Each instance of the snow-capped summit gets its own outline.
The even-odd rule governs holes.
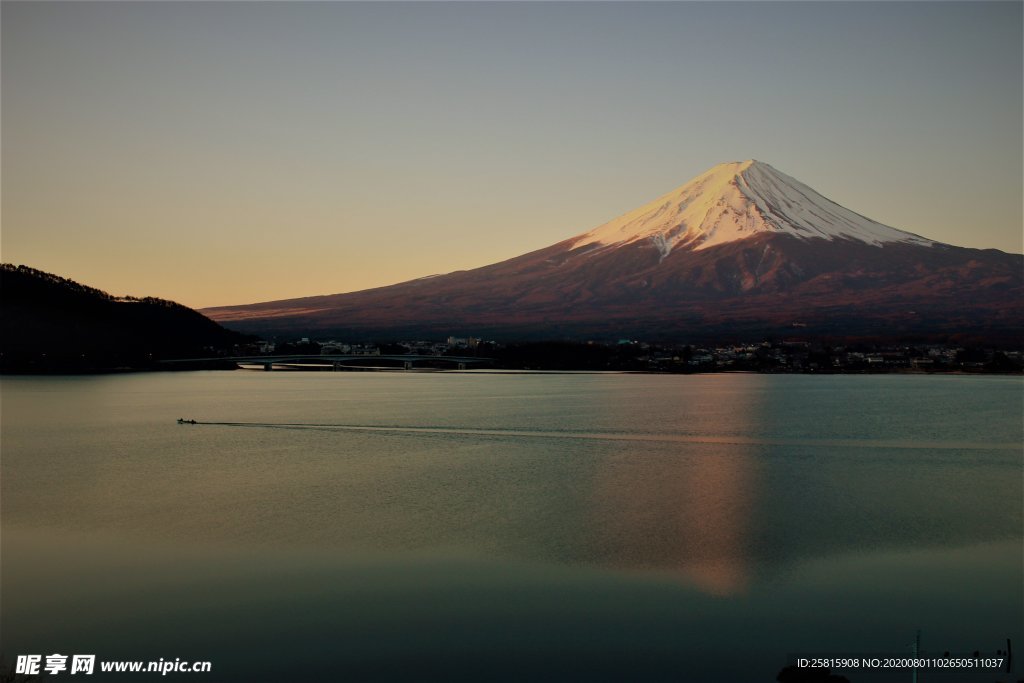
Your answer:
[[[572,247],[621,245],[642,240],[650,240],[665,258],[674,248],[684,247],[699,250],[766,232],[789,234],[800,238],[851,239],[877,246],[889,242],[902,242],[928,246],[936,244],[931,240],[872,221],[831,201],[797,180],[760,161],[749,160],[719,164],[680,187],[643,206],[575,238]]]

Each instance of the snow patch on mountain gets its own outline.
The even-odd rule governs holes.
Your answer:
[[[658,251],[661,261],[675,248],[684,247],[700,250],[767,232],[790,234],[799,238],[851,239],[874,245],[896,242],[933,246],[934,241],[875,222],[833,202],[797,180],[762,162],[749,160],[721,164],[657,199],[574,239],[570,248],[589,246],[593,249],[649,240]]]

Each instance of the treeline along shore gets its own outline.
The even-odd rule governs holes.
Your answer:
[[[404,357],[417,359],[417,367],[431,368],[430,358],[437,358],[436,368],[453,368],[452,363],[443,362],[445,357],[476,357],[488,361],[471,367],[511,370],[568,371],[614,371],[671,373],[744,372],[830,374],[845,373],[1021,373],[1024,368],[1024,353],[1018,350],[952,342],[940,343],[900,343],[870,340],[825,340],[798,338],[770,339],[755,343],[722,343],[716,344],[656,343],[637,340],[599,341],[500,342],[450,336],[446,341],[410,341],[351,343],[303,339],[274,342],[260,341],[242,346],[258,366],[260,357],[303,359],[287,366],[293,369],[378,369],[401,368]]]

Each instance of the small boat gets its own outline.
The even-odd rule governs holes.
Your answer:
[[[178,424],[197,424],[195,420],[194,419],[188,420],[183,419],[185,418],[179,418],[177,421]]]

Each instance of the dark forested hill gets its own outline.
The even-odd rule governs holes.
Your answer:
[[[148,367],[158,360],[170,358],[209,357],[245,340],[242,335],[227,330],[194,310],[170,301],[154,298],[117,297],[68,279],[23,266],[0,264],[0,370],[7,372],[65,372]]]

